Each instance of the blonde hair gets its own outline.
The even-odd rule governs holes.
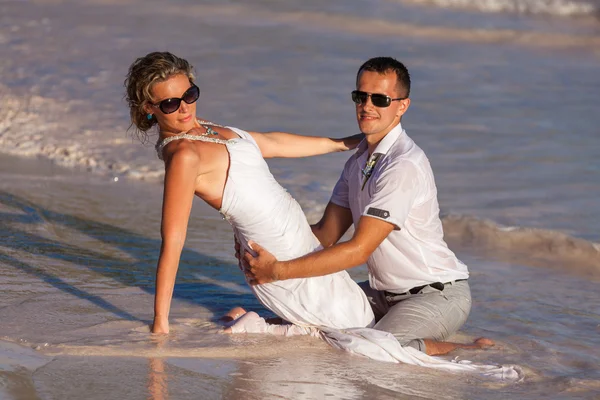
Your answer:
[[[125,99],[129,105],[131,123],[127,131],[134,127],[134,132],[139,139],[143,142],[147,142],[148,136],[147,131],[158,122],[155,117],[148,119],[145,106],[150,103],[152,98],[151,93],[154,84],[165,81],[171,77],[177,75],[182,74],[187,76],[190,82],[194,83],[193,67],[184,59],[178,57],[168,52],[151,52],[145,56],[137,59],[130,65],[124,84],[126,90]]]

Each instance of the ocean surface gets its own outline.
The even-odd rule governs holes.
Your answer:
[[[0,399],[127,399],[236,398],[352,399],[373,398],[600,399],[600,72],[600,1],[553,0],[434,0],[228,1],[0,0],[0,357]],[[169,50],[193,63],[201,92],[197,116],[223,124],[258,131],[279,130],[334,137],[358,133],[350,96],[358,66],[371,56],[390,55],[406,63],[412,78],[411,105],[402,122],[407,132],[428,155],[436,177],[446,237],[451,247],[470,268],[474,307],[467,323],[454,340],[467,341],[482,335],[496,340],[497,346],[489,351],[458,351],[451,356],[483,363],[516,364],[523,368],[524,379],[513,384],[401,365],[380,363],[341,353],[311,338],[233,337],[218,334],[218,318],[236,304],[269,316],[247,288],[233,258],[231,227],[214,210],[196,200],[181,264],[171,313],[173,333],[167,339],[150,336],[155,268],[159,247],[162,166],[153,149],[154,135],[146,144],[131,136],[122,82],[132,60],[155,50]],[[318,220],[347,157],[347,153],[305,159],[268,161],[273,174],[301,204],[311,222]],[[363,265],[350,271],[356,281],[367,278]]]

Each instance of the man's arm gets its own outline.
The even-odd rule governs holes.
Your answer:
[[[311,226],[312,232],[318,239],[323,247],[329,247],[337,243],[350,227],[352,223],[352,215],[350,209],[343,207],[331,202],[329,202],[324,212],[323,216],[319,222]]]
[[[257,254],[256,258],[247,252],[244,255],[246,273],[251,284],[262,284],[280,280],[321,276],[337,272],[363,264],[373,252],[394,229],[394,224],[372,217],[362,216],[353,236],[349,241],[340,243],[316,252],[311,253],[299,258],[287,261],[278,261],[268,252],[260,246],[253,242],[249,244]]]
[[[354,149],[364,137],[363,133],[339,139],[322,137],[306,136],[282,132],[269,132],[265,133],[249,132],[256,142],[264,158],[282,157],[287,158],[305,157],[349,150]]]

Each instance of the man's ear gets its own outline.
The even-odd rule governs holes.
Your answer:
[[[397,116],[398,117],[400,117],[406,112],[410,105],[410,98],[406,98],[408,99],[400,100],[400,107],[398,107]]]

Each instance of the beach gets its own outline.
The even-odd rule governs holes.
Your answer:
[[[0,399],[152,398],[335,399],[381,398],[594,399],[600,395],[600,297],[597,288],[600,277],[600,145],[598,141],[600,86],[600,28],[589,3],[558,4],[535,13],[496,12],[453,5],[394,1],[268,2],[154,2],[97,0],[81,3],[66,1],[0,2],[0,215]],[[413,366],[381,363],[340,352],[313,338],[220,335],[219,317],[236,305],[270,316],[250,292],[234,258],[231,226],[215,211],[196,198],[179,271],[171,314],[172,333],[167,339],[150,335],[156,261],[159,250],[163,167],[153,148],[156,135],[144,144],[131,135],[122,82],[132,60],[154,50],[170,50],[194,63],[200,94],[198,116],[251,131],[280,130],[335,137],[357,133],[350,95],[358,66],[372,55],[391,55],[405,62],[413,78],[412,103],[402,125],[429,157],[436,177],[446,240],[470,269],[473,306],[469,321],[453,339],[464,343],[485,335],[498,343],[486,351],[459,350],[448,356],[484,364],[518,365],[524,373],[519,383],[495,381],[469,374],[452,374]],[[304,159],[268,160],[273,174],[301,205],[311,223],[320,217],[349,152]],[[368,279],[365,265],[349,270],[356,282]],[[576,9],[582,15],[565,15]]]

